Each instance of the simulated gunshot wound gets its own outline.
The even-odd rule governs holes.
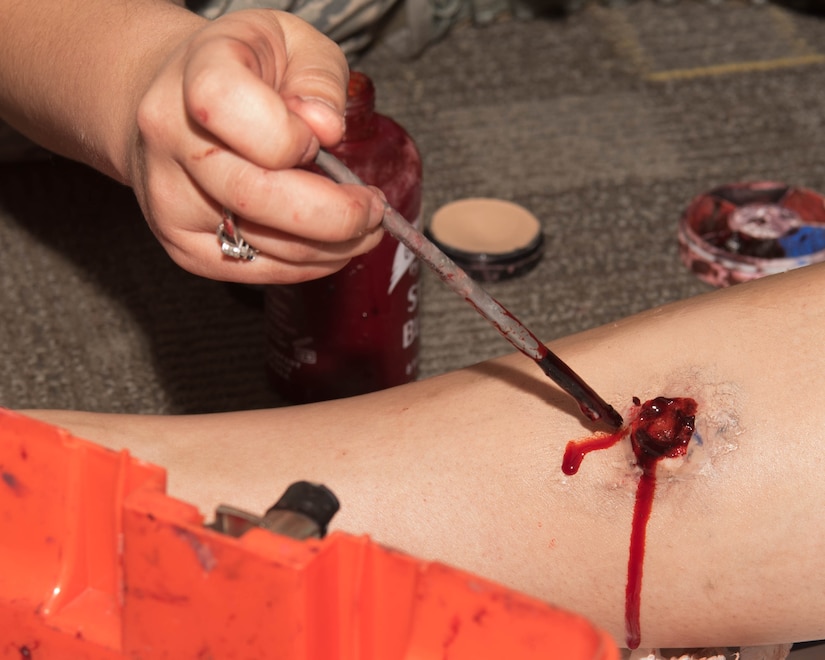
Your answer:
[[[656,483],[656,466],[662,459],[686,456],[690,442],[694,435],[698,405],[693,398],[672,398],[660,396],[643,403],[634,397],[629,423],[612,434],[600,434],[581,441],[572,441],[566,446],[562,466],[563,473],[573,475],[577,473],[586,454],[613,446],[628,435],[636,463],[641,472],[636,491],[629,549],[625,604],[626,643],[632,650],[639,646],[641,638],[640,612],[646,531],[652,509]]]

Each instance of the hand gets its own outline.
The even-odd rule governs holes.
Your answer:
[[[381,239],[382,200],[376,190],[360,186],[342,186],[298,166],[312,161],[320,146],[334,146],[343,136],[348,66],[338,46],[296,16],[268,10],[234,12],[206,25],[173,51],[139,102],[137,116],[138,134],[130,160],[130,181],[153,232],[175,262],[190,272],[215,279],[252,283],[288,283],[317,278],[337,271],[353,257],[372,249]],[[234,213],[245,240],[260,251],[252,263],[223,256],[216,235],[224,207]]]

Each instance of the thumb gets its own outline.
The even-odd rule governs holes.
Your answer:
[[[344,114],[346,103],[349,68],[344,54],[336,43],[320,33],[312,26],[294,15],[279,13],[279,21],[283,24],[289,61],[278,86],[278,91],[288,108],[306,122],[323,146],[332,146],[340,142],[344,132]]]

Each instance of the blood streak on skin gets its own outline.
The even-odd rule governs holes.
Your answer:
[[[637,488],[631,532],[625,602],[626,642],[630,649],[638,648],[640,641],[640,611],[643,565],[647,524],[651,514],[656,483],[656,464],[663,458],[671,458],[685,455],[695,428],[696,402],[693,398],[669,398],[660,396],[643,403],[634,397],[634,408],[629,424],[612,434],[601,434],[582,441],[571,441],[566,447],[562,467],[564,474],[571,475],[576,474],[585,455],[592,451],[609,448],[619,442],[628,433],[637,464],[642,471]]]

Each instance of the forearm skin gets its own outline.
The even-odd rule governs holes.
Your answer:
[[[265,510],[291,481],[307,479],[325,482],[343,501],[334,526],[353,533],[363,533],[415,555],[449,562],[588,616],[622,642],[629,539],[638,472],[626,443],[587,456],[578,473],[567,477],[560,468],[566,443],[591,435],[570,397],[558,391],[528,359],[516,354],[447,375],[353,399],[282,409],[177,418],[100,416],[77,413],[33,413],[111,447],[129,447],[135,455],[168,467],[171,493],[199,505],[207,514],[221,501],[259,512]],[[648,527],[641,601],[641,646],[759,645],[825,637],[825,522],[820,509],[825,496],[823,440],[825,436],[825,347],[825,266],[816,266],[674,304],[552,343],[551,348],[577,370],[612,404],[625,414],[635,396],[643,401],[661,395],[694,398],[698,405],[696,420],[703,444],[692,448],[689,457],[662,466]]]
[[[135,118],[138,102],[158,67],[179,41],[205,24],[205,19],[167,0],[78,0],[74,2],[28,2],[24,0],[4,0],[0,25],[0,117],[36,142],[57,153],[86,163],[121,182],[128,183],[132,146],[137,138]]]

